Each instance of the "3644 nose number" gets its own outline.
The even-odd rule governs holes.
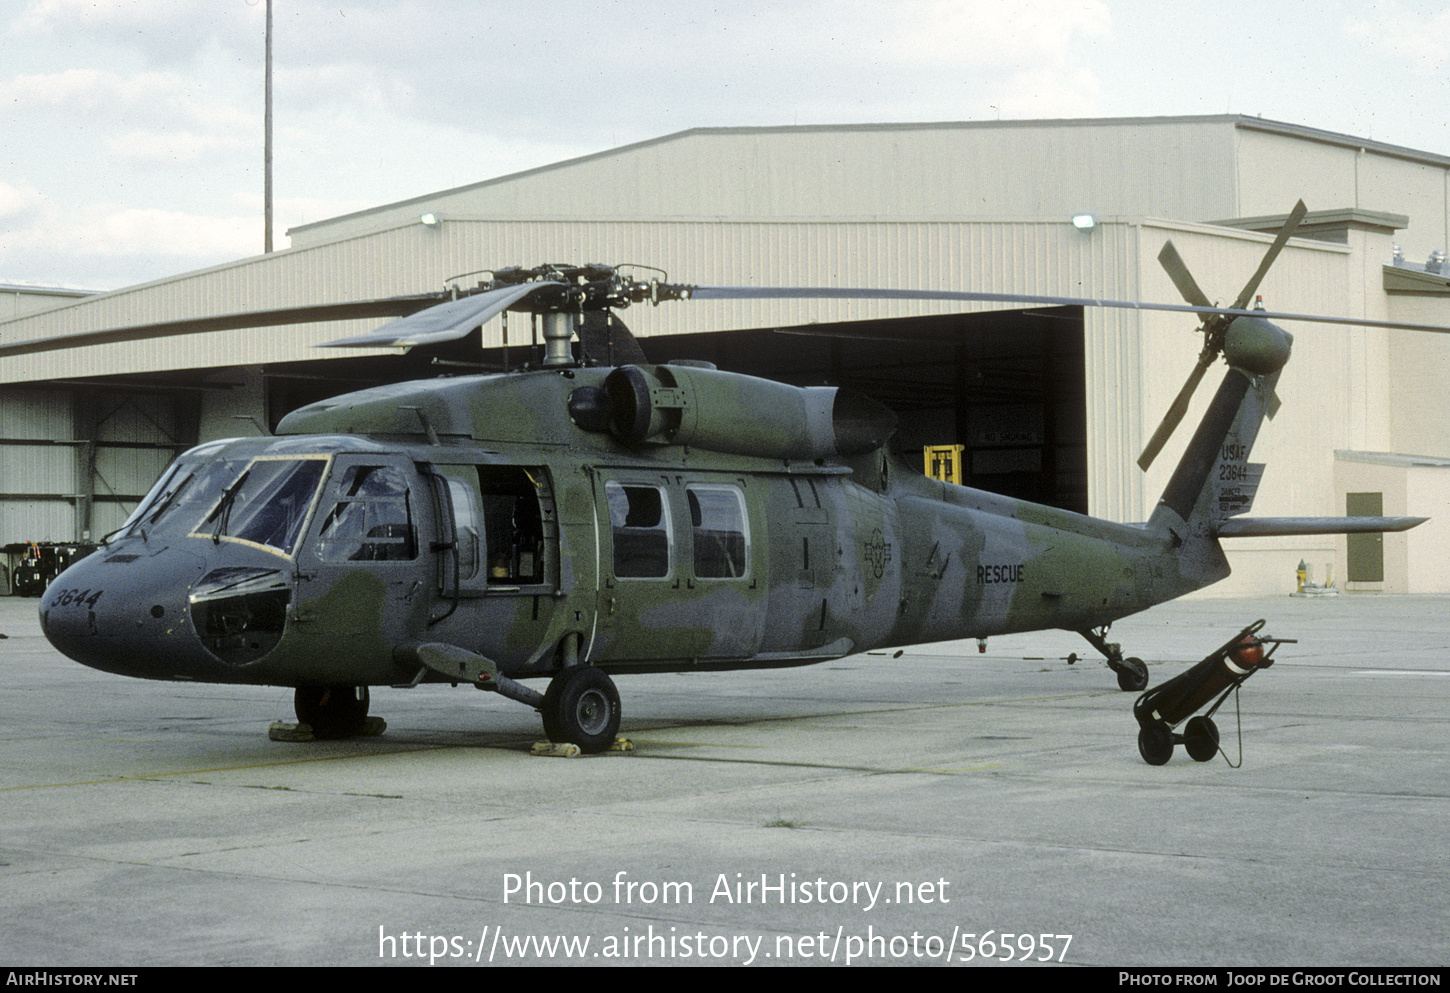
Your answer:
[[[91,588],[81,589],[62,589],[52,601],[52,607],[84,606],[94,608],[105,591]]]

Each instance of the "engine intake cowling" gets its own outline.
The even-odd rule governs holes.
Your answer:
[[[798,387],[750,376],[700,367],[671,365],[648,367],[629,365],[617,368],[606,376],[601,390],[582,397],[585,387],[571,397],[571,410],[580,426],[590,430],[606,430],[626,445],[663,444],[688,445],[718,452],[788,460],[811,460],[863,454],[883,445],[897,427],[894,413],[870,398],[834,387]]]

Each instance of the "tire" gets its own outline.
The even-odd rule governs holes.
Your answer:
[[[1134,692],[1141,691],[1147,687],[1149,680],[1147,666],[1141,659],[1134,657],[1122,661],[1123,668],[1117,670],[1118,683],[1120,690]]]
[[[1162,765],[1167,763],[1171,757],[1174,745],[1172,732],[1166,724],[1160,721],[1141,729],[1137,740],[1141,756],[1149,765]]]
[[[1193,760],[1200,762],[1209,761],[1217,755],[1219,746],[1219,733],[1214,722],[1208,717],[1199,716],[1190,719],[1185,727],[1184,740],[1185,749]]]
[[[368,686],[328,685],[297,686],[294,696],[294,706],[299,722],[309,725],[317,738],[339,738],[353,736],[362,732],[369,708],[370,696]]]
[[[621,715],[620,698],[611,678],[601,670],[588,665],[578,665],[567,668],[552,680],[545,694],[542,712],[545,733],[552,742],[577,744],[584,753],[601,753],[614,742],[618,732]]]

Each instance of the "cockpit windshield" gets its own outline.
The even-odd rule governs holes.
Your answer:
[[[241,541],[262,546],[288,555],[292,554],[326,470],[327,457],[262,457],[250,460],[211,460],[193,463],[178,461],[152,490],[116,536],[150,538],[188,535]]]

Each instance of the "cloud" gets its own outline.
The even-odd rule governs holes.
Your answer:
[[[261,216],[216,216],[172,210],[137,208],[105,202],[59,206],[36,190],[0,184],[0,270],[7,279],[28,279],[54,283],[54,267],[61,262],[69,274],[113,270],[116,260],[166,260],[156,275],[200,267],[261,252]],[[85,277],[86,281],[99,285],[96,277]]]
[[[73,247],[104,255],[120,255],[163,252],[175,256],[199,260],[238,257],[256,253],[260,246],[260,219],[253,217],[215,217],[168,210],[130,208],[98,203],[85,208],[69,229],[68,240]]]
[[[1397,4],[1391,4],[1377,12],[1374,20],[1352,19],[1345,24],[1345,34],[1350,38],[1367,44],[1372,50],[1406,68],[1417,77],[1433,77],[1442,73],[1450,59],[1450,9],[1441,8],[1432,12],[1407,11]]]
[[[10,226],[25,224],[27,218],[37,213],[44,198],[36,189],[26,187],[22,188],[0,182],[0,219]]]
[[[277,225],[285,227],[694,127],[1090,115],[1103,110],[1093,59],[1115,28],[1104,0],[743,0],[659,5],[630,0],[431,0],[379,0],[344,6],[324,0],[284,0],[275,6]],[[101,271],[98,259],[171,259],[156,275],[256,252],[261,210],[236,198],[255,198],[262,188],[262,0],[33,0],[4,20],[9,51],[25,53],[0,74],[0,103],[15,126],[0,133],[0,161],[11,164],[0,208],[17,218],[31,254],[0,253],[0,275],[13,279],[44,261],[62,271]]]
[[[50,112],[123,122],[139,118],[150,122],[165,121],[212,131],[226,131],[242,127],[259,127],[259,114],[242,111],[225,102],[213,99],[194,81],[172,72],[119,73],[107,70],[76,68],[54,73],[22,74],[0,82],[0,104],[10,104],[13,112]]]
[[[70,49],[90,44],[137,53],[150,63],[168,65],[193,62],[200,50],[229,47],[253,41],[260,53],[264,31],[263,2],[197,2],[193,0],[33,0],[9,23],[12,37],[40,39],[63,38]]]
[[[240,153],[249,153],[259,146],[257,134],[228,131],[207,134],[184,130],[174,132],[138,129],[107,139],[106,146],[113,160],[123,161],[140,166],[181,166],[232,157]]]

